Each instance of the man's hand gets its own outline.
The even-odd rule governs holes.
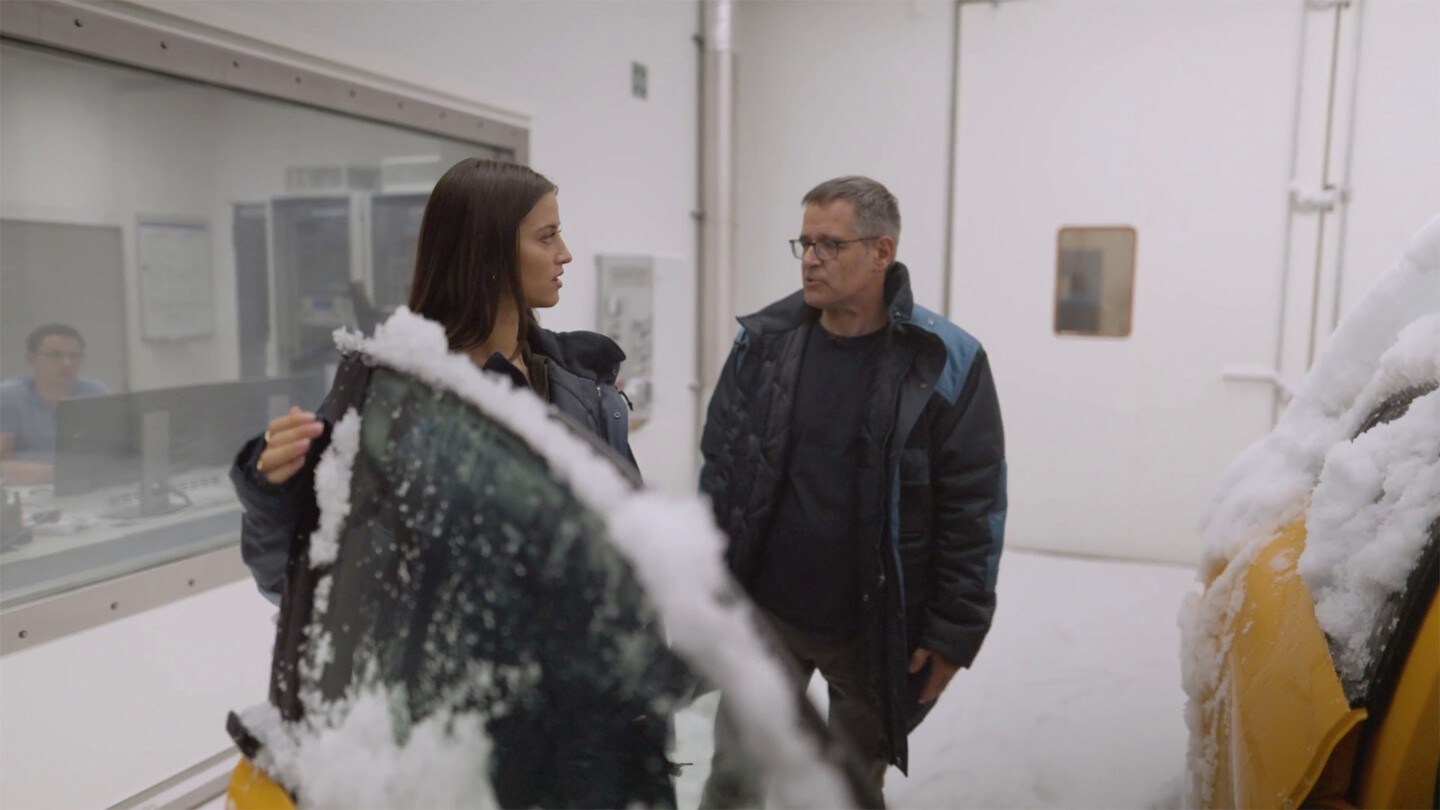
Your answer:
[[[953,663],[940,654],[924,648],[917,648],[912,656],[909,666],[909,672],[913,674],[923,668],[928,659],[932,664],[932,669],[929,677],[917,700],[922,704],[934,701],[944,690],[959,668],[957,664]]]

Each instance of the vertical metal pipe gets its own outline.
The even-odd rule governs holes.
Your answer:
[[[733,0],[703,0],[704,16],[701,92],[700,252],[697,305],[697,358],[698,392],[696,410],[697,437],[703,428],[706,408],[733,340],[735,330],[733,293],[734,273],[734,52],[733,29],[735,6]]]
[[[1331,155],[1334,132],[1334,121],[1338,66],[1344,5],[1338,3],[1334,9],[1334,24],[1331,47],[1324,130],[1320,187],[1321,191],[1331,189]],[[1307,370],[1312,366],[1317,352],[1320,298],[1325,240],[1326,210],[1322,209],[1316,212],[1318,220],[1310,315],[1310,326],[1308,334],[1306,366]]]
[[[1351,183],[1357,115],[1359,104],[1358,96],[1363,37],[1362,38],[1365,4],[1360,2],[1355,4],[1353,15],[1354,43],[1350,81],[1351,85],[1350,92],[1344,162],[1336,200],[1338,215],[1338,231],[1334,269],[1334,281],[1332,308],[1329,330],[1333,332],[1337,327],[1341,316],[1344,290],[1345,251],[1347,239],[1348,215],[1348,202]]]
[[[1287,210],[1280,267],[1280,283],[1273,366],[1277,374],[1283,373],[1285,352],[1289,298],[1291,256],[1294,240],[1296,210],[1292,190],[1286,201]],[[1307,43],[1307,10],[1303,5],[1298,9],[1299,37],[1294,99],[1291,126],[1291,149],[1288,177],[1293,184],[1297,176],[1300,145],[1300,130]],[[1271,409],[1271,425],[1278,421],[1284,399],[1278,386],[1272,390]]]
[[[947,164],[944,233],[942,264],[942,312],[947,319],[953,319],[952,300],[954,264],[953,256],[956,202],[956,185],[959,101],[959,66],[962,8],[964,0],[956,0],[952,5],[954,14],[950,58],[950,111],[946,160]]]

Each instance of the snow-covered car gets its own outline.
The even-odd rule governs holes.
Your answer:
[[[269,701],[231,716],[230,732],[245,756],[230,781],[229,807],[402,807],[665,806],[675,804],[667,742],[676,710],[706,683],[725,690],[742,736],[780,805],[803,807],[880,806],[853,756],[829,734],[810,702],[794,693],[752,606],[725,572],[709,508],[699,497],[674,497],[640,487],[601,443],[563,423],[535,395],[479,371],[465,355],[448,353],[442,328],[401,309],[370,338],[342,335],[346,358],[322,415],[334,425],[314,477],[315,510],[292,549],[279,621]]]
[[[1191,597],[1182,612],[1191,802],[1198,807],[1440,807],[1440,567],[1440,223],[1438,217],[1421,230],[1394,266],[1342,321],[1272,432],[1241,455],[1230,469],[1204,524],[1209,546],[1201,570],[1204,592]]]

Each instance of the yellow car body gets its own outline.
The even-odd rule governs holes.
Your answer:
[[[1224,635],[1232,640],[1224,655],[1220,690],[1204,718],[1207,736],[1218,745],[1214,785],[1208,805],[1231,808],[1358,807],[1389,808],[1435,807],[1440,750],[1440,604],[1431,591],[1412,595],[1429,602],[1384,714],[1373,718],[1364,707],[1351,707],[1315,613],[1313,597],[1294,565],[1304,547],[1306,532],[1302,521],[1289,525],[1252,558],[1243,573],[1243,600],[1230,615]]]
[[[1440,488],[1440,230],[1439,215],[1421,228],[1389,269],[1338,323],[1270,433],[1242,453],[1228,471],[1203,523],[1209,544],[1202,566],[1205,589],[1182,609],[1184,687],[1189,701],[1191,803],[1206,808],[1356,807],[1381,808],[1440,807]]]
[[[234,771],[228,784],[226,806],[227,810],[295,810],[295,804],[287,792],[247,758],[242,756]]]

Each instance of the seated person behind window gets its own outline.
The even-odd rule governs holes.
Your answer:
[[[53,323],[36,328],[27,338],[27,362],[32,372],[0,381],[0,475],[9,485],[52,483],[54,474],[54,457],[57,432],[56,409],[59,401],[68,398],[94,396],[108,393],[108,388],[100,381],[79,376],[84,357],[84,340],[78,330],[65,324]]]

